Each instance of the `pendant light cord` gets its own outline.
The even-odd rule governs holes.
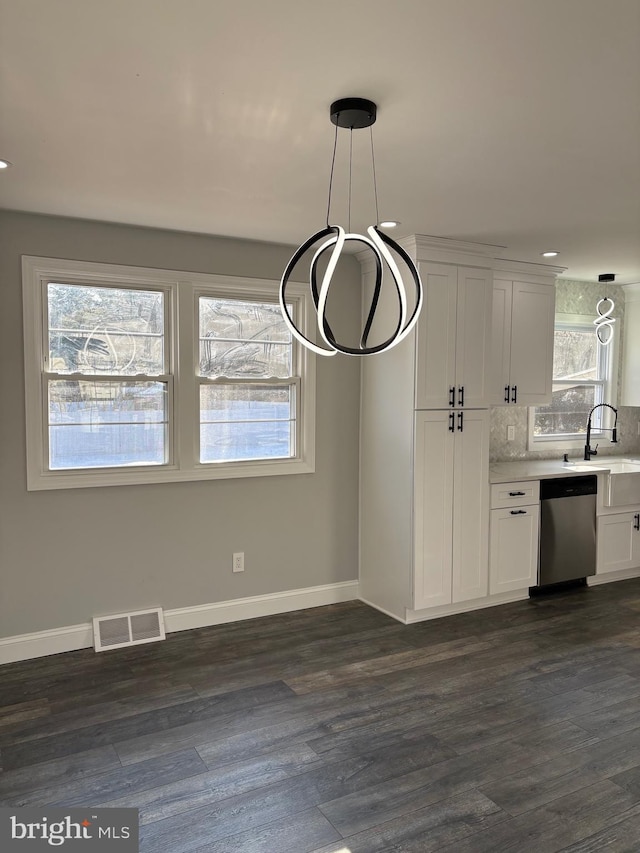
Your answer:
[[[380,221],[379,215],[378,204],[377,184],[375,162],[374,148],[373,137],[372,125],[370,125],[371,152],[372,160],[373,181],[375,202],[376,220],[376,226],[378,226]]]
[[[336,123],[335,129],[333,153],[331,165],[329,187],[327,211],[327,217],[326,222],[327,228],[329,228],[331,200],[334,169],[336,156],[337,140],[338,126]]]
[[[348,232],[351,232],[351,207],[352,185],[352,153],[353,131],[353,126],[350,129],[350,137],[349,160],[349,175],[348,208]]]

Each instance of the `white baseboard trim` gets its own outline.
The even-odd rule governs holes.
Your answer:
[[[0,664],[15,662],[89,647],[93,647],[93,630],[92,623],[87,623],[4,638],[0,638]]]
[[[593,586],[612,582],[640,577],[640,568],[634,568],[613,572],[609,572],[604,574],[591,576],[587,578],[587,582],[588,586]]]
[[[164,611],[165,628],[167,633],[299,610],[358,599],[358,581],[348,581],[302,589],[293,590]],[[94,646],[92,622],[4,638],[0,638],[0,665]]]
[[[164,611],[164,619],[167,632],[179,631],[299,610],[357,599],[359,585],[356,580],[302,589],[292,590],[233,600]]]
[[[420,610],[406,609],[406,624],[410,624],[457,614],[470,612],[475,610],[488,608],[498,605],[527,600],[530,596],[527,590],[512,591],[500,593],[481,599],[475,599],[459,603]]]

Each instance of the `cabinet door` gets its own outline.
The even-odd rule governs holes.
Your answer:
[[[424,291],[424,301],[417,329],[416,382],[415,409],[427,409],[448,408],[450,400],[450,389],[455,386],[457,278],[456,266],[437,264],[420,264],[420,273]]]
[[[496,279],[493,285],[492,310],[492,323],[490,381],[490,405],[505,405],[510,402],[509,388],[510,384],[511,319],[512,307],[512,282]]]
[[[454,603],[487,596],[488,591],[488,552],[489,496],[488,472],[489,462],[489,412],[485,410],[468,410],[455,412],[456,426],[454,463],[452,583],[452,595]]]
[[[456,324],[456,405],[468,408],[486,408],[489,404],[489,397],[493,276],[489,270],[462,267],[458,268],[458,290]]]
[[[445,411],[415,412],[414,497],[414,608],[418,609],[452,603],[451,571],[452,555],[452,541],[454,433],[450,431],[450,417],[456,414]]]
[[[600,516],[597,523],[597,553],[596,574],[599,575],[634,568],[640,566],[640,530],[637,529],[640,524],[638,513],[626,512]]]
[[[552,395],[552,382],[555,306],[555,287],[551,285],[535,284],[514,281],[512,295],[510,369],[510,385],[517,388],[516,403],[523,406],[544,405],[551,403]]]
[[[538,547],[539,541],[539,505],[531,505],[508,509],[491,510],[490,536],[490,594],[526,589],[537,584]]]

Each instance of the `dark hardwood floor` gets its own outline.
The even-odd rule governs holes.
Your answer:
[[[363,604],[355,602],[170,635],[166,642],[99,654],[86,650],[0,667],[0,805],[125,806],[140,809],[142,853],[423,853],[436,850],[451,853],[640,851],[640,579],[569,592],[405,627]]]

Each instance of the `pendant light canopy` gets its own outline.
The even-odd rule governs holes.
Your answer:
[[[389,350],[405,338],[415,326],[422,306],[423,297],[422,286],[417,268],[405,250],[378,228],[377,192],[372,130],[371,142],[373,181],[376,204],[376,224],[368,227],[366,234],[351,233],[349,212],[349,229],[330,224],[331,196],[336,153],[338,128],[355,129],[371,128],[376,119],[377,107],[372,101],[360,98],[343,98],[331,104],[329,117],[336,127],[329,190],[326,226],[307,239],[296,251],[287,265],[280,282],[279,302],[285,322],[295,338],[314,353],[325,356],[333,356],[339,352],[348,355],[371,355]],[[333,276],[346,242],[360,243],[370,251],[375,265],[375,279],[372,295],[359,346],[350,346],[337,340],[326,316],[326,307]],[[306,253],[315,248],[309,272],[311,294],[317,315],[318,330],[324,346],[316,344],[297,327],[286,301],[286,288],[295,268]],[[390,277],[395,291],[398,312],[394,330],[385,340],[369,345],[369,336],[385,280]],[[415,298],[410,309],[406,288],[398,264],[398,257],[407,268],[415,293]],[[318,264],[324,254],[328,252],[328,260],[320,285],[318,281]],[[349,201],[351,196],[351,158],[350,166]]]
[[[615,319],[610,316],[615,308],[615,304],[613,300],[607,296],[605,290],[605,296],[598,301],[596,306],[596,310],[599,316],[593,322],[596,327],[596,335],[600,344],[605,346],[611,343],[614,331],[613,326]],[[601,283],[613,283],[616,275],[609,273],[599,275],[598,281]]]

